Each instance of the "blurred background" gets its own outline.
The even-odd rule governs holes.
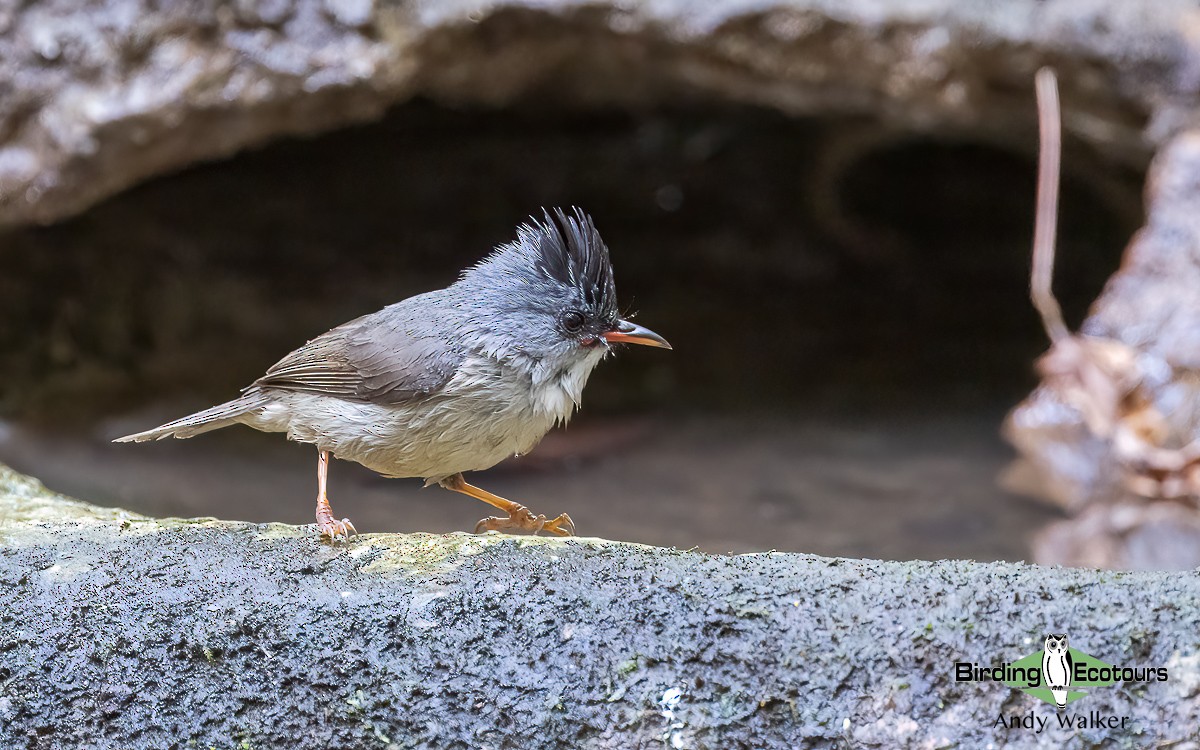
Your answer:
[[[903,125],[865,105],[784,109],[722,96],[615,96],[610,76],[589,93],[587,67],[504,96],[406,95],[370,121],[301,137],[283,134],[226,158],[165,170],[83,210],[8,228],[0,238],[0,460],[66,494],[149,514],[312,523],[315,450],[239,426],[185,441],[116,446],[108,441],[230,398],[288,351],[335,325],[421,291],[446,285],[543,207],[579,205],[592,214],[611,250],[623,307],[672,342],[675,351],[624,350],[593,373],[580,413],[530,455],[473,476],[470,481],[550,515],[568,511],[582,535],[724,552],[783,550],[858,557],[1028,559],[1030,533],[1063,516],[1059,510],[1001,489],[997,477],[1014,456],[999,435],[1004,415],[1037,384],[1032,363],[1049,345],[1027,297],[1037,147],[1030,63],[1003,89],[1003,127]],[[1120,264],[1122,250],[1143,219],[1140,197],[1148,156],[1103,147],[1068,130],[1056,289],[1073,328]],[[330,494],[336,512],[367,532],[470,530],[487,509],[482,503],[410,480],[385,480],[354,464],[334,462]],[[522,22],[477,23],[475,33],[500,50],[558,27],[521,16]],[[286,38],[288,19],[268,26]]]

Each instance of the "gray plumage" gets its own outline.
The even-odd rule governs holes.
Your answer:
[[[237,423],[266,431],[286,432],[290,439],[313,444],[339,458],[356,461],[389,477],[421,477],[432,483],[458,473],[488,468],[509,456],[529,451],[555,423],[569,420],[593,367],[611,351],[606,337],[626,323],[618,319],[615,287],[608,251],[589,217],[576,208],[571,217],[559,210],[519,229],[517,241],[501,246],[447,288],[415,296],[332,329],[283,358],[233,400],[147,431],[121,438],[119,442],[188,437]]]
[[[271,400],[267,394],[260,391],[253,391],[235,400],[218,405],[173,421],[151,430],[119,438],[113,442],[140,442],[171,437],[183,439],[241,422],[243,417],[249,412],[267,405]]]

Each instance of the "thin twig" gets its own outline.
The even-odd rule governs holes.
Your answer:
[[[1061,144],[1061,129],[1057,79],[1053,69],[1045,66],[1036,73],[1036,89],[1039,113],[1040,150],[1039,155],[1037,199],[1031,285],[1031,297],[1051,341],[1057,342],[1069,337],[1070,332],[1063,320],[1061,309],[1053,293],[1052,288],[1058,203]]]

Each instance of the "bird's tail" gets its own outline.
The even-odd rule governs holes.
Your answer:
[[[173,421],[153,429],[115,439],[114,442],[142,442],[172,437],[183,439],[238,423],[240,417],[269,403],[271,399],[261,391],[250,391],[238,398]]]

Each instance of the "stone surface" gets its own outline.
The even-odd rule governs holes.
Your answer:
[[[97,509],[50,495],[30,479],[0,472],[0,582],[6,595],[0,621],[0,741],[6,748],[279,747],[481,748],[574,747],[777,748],[1003,746],[1059,748],[1070,742],[1105,747],[1168,746],[1194,737],[1199,718],[1200,577],[1171,574],[1131,574],[964,562],[887,563],[778,553],[724,557],[590,539],[559,540],[497,536],[365,535],[337,547],[319,542],[309,528],[196,520],[161,520]],[[1046,631],[1069,632],[1072,645],[1117,666],[1164,666],[1168,681],[1094,689],[1071,710],[1131,717],[1125,729],[1059,730],[1051,707],[995,683],[953,682],[954,661],[1000,664],[1037,650]],[[995,727],[998,718],[1033,713],[1052,722],[1042,733]]]
[[[1200,196],[1200,130],[1190,130],[1175,139],[1158,155],[1147,181],[1147,222],[1129,245],[1119,274],[1111,281],[1082,330],[1089,335],[1115,339],[1158,358],[1176,375],[1189,381],[1190,391],[1171,395],[1178,405],[1192,404],[1192,411],[1174,405],[1164,410],[1185,420],[1180,426],[1184,431],[1200,435],[1200,402],[1193,397],[1200,394],[1195,373],[1200,372],[1200,238],[1200,214],[1196,209]]]
[[[753,102],[794,114],[863,113],[909,129],[966,131],[1031,144],[1033,135],[1030,81],[1037,66],[1053,62],[1061,71],[1068,129],[1118,160],[1143,163],[1150,149],[1195,119],[1200,63],[1195,40],[1200,14],[1188,0],[1143,4],[1114,0],[1061,0],[996,3],[985,0],[789,0],[665,0],[641,3],[443,0],[380,4],[364,0],[278,0],[262,3],[168,0],[148,8],[136,0],[112,0],[82,13],[69,0],[52,0],[0,9],[0,225],[52,222],[149,177],[201,160],[218,158],[283,135],[311,133],[377,117],[390,105],[423,94],[448,102],[510,105],[532,97],[572,106],[638,105],[673,100]]]

